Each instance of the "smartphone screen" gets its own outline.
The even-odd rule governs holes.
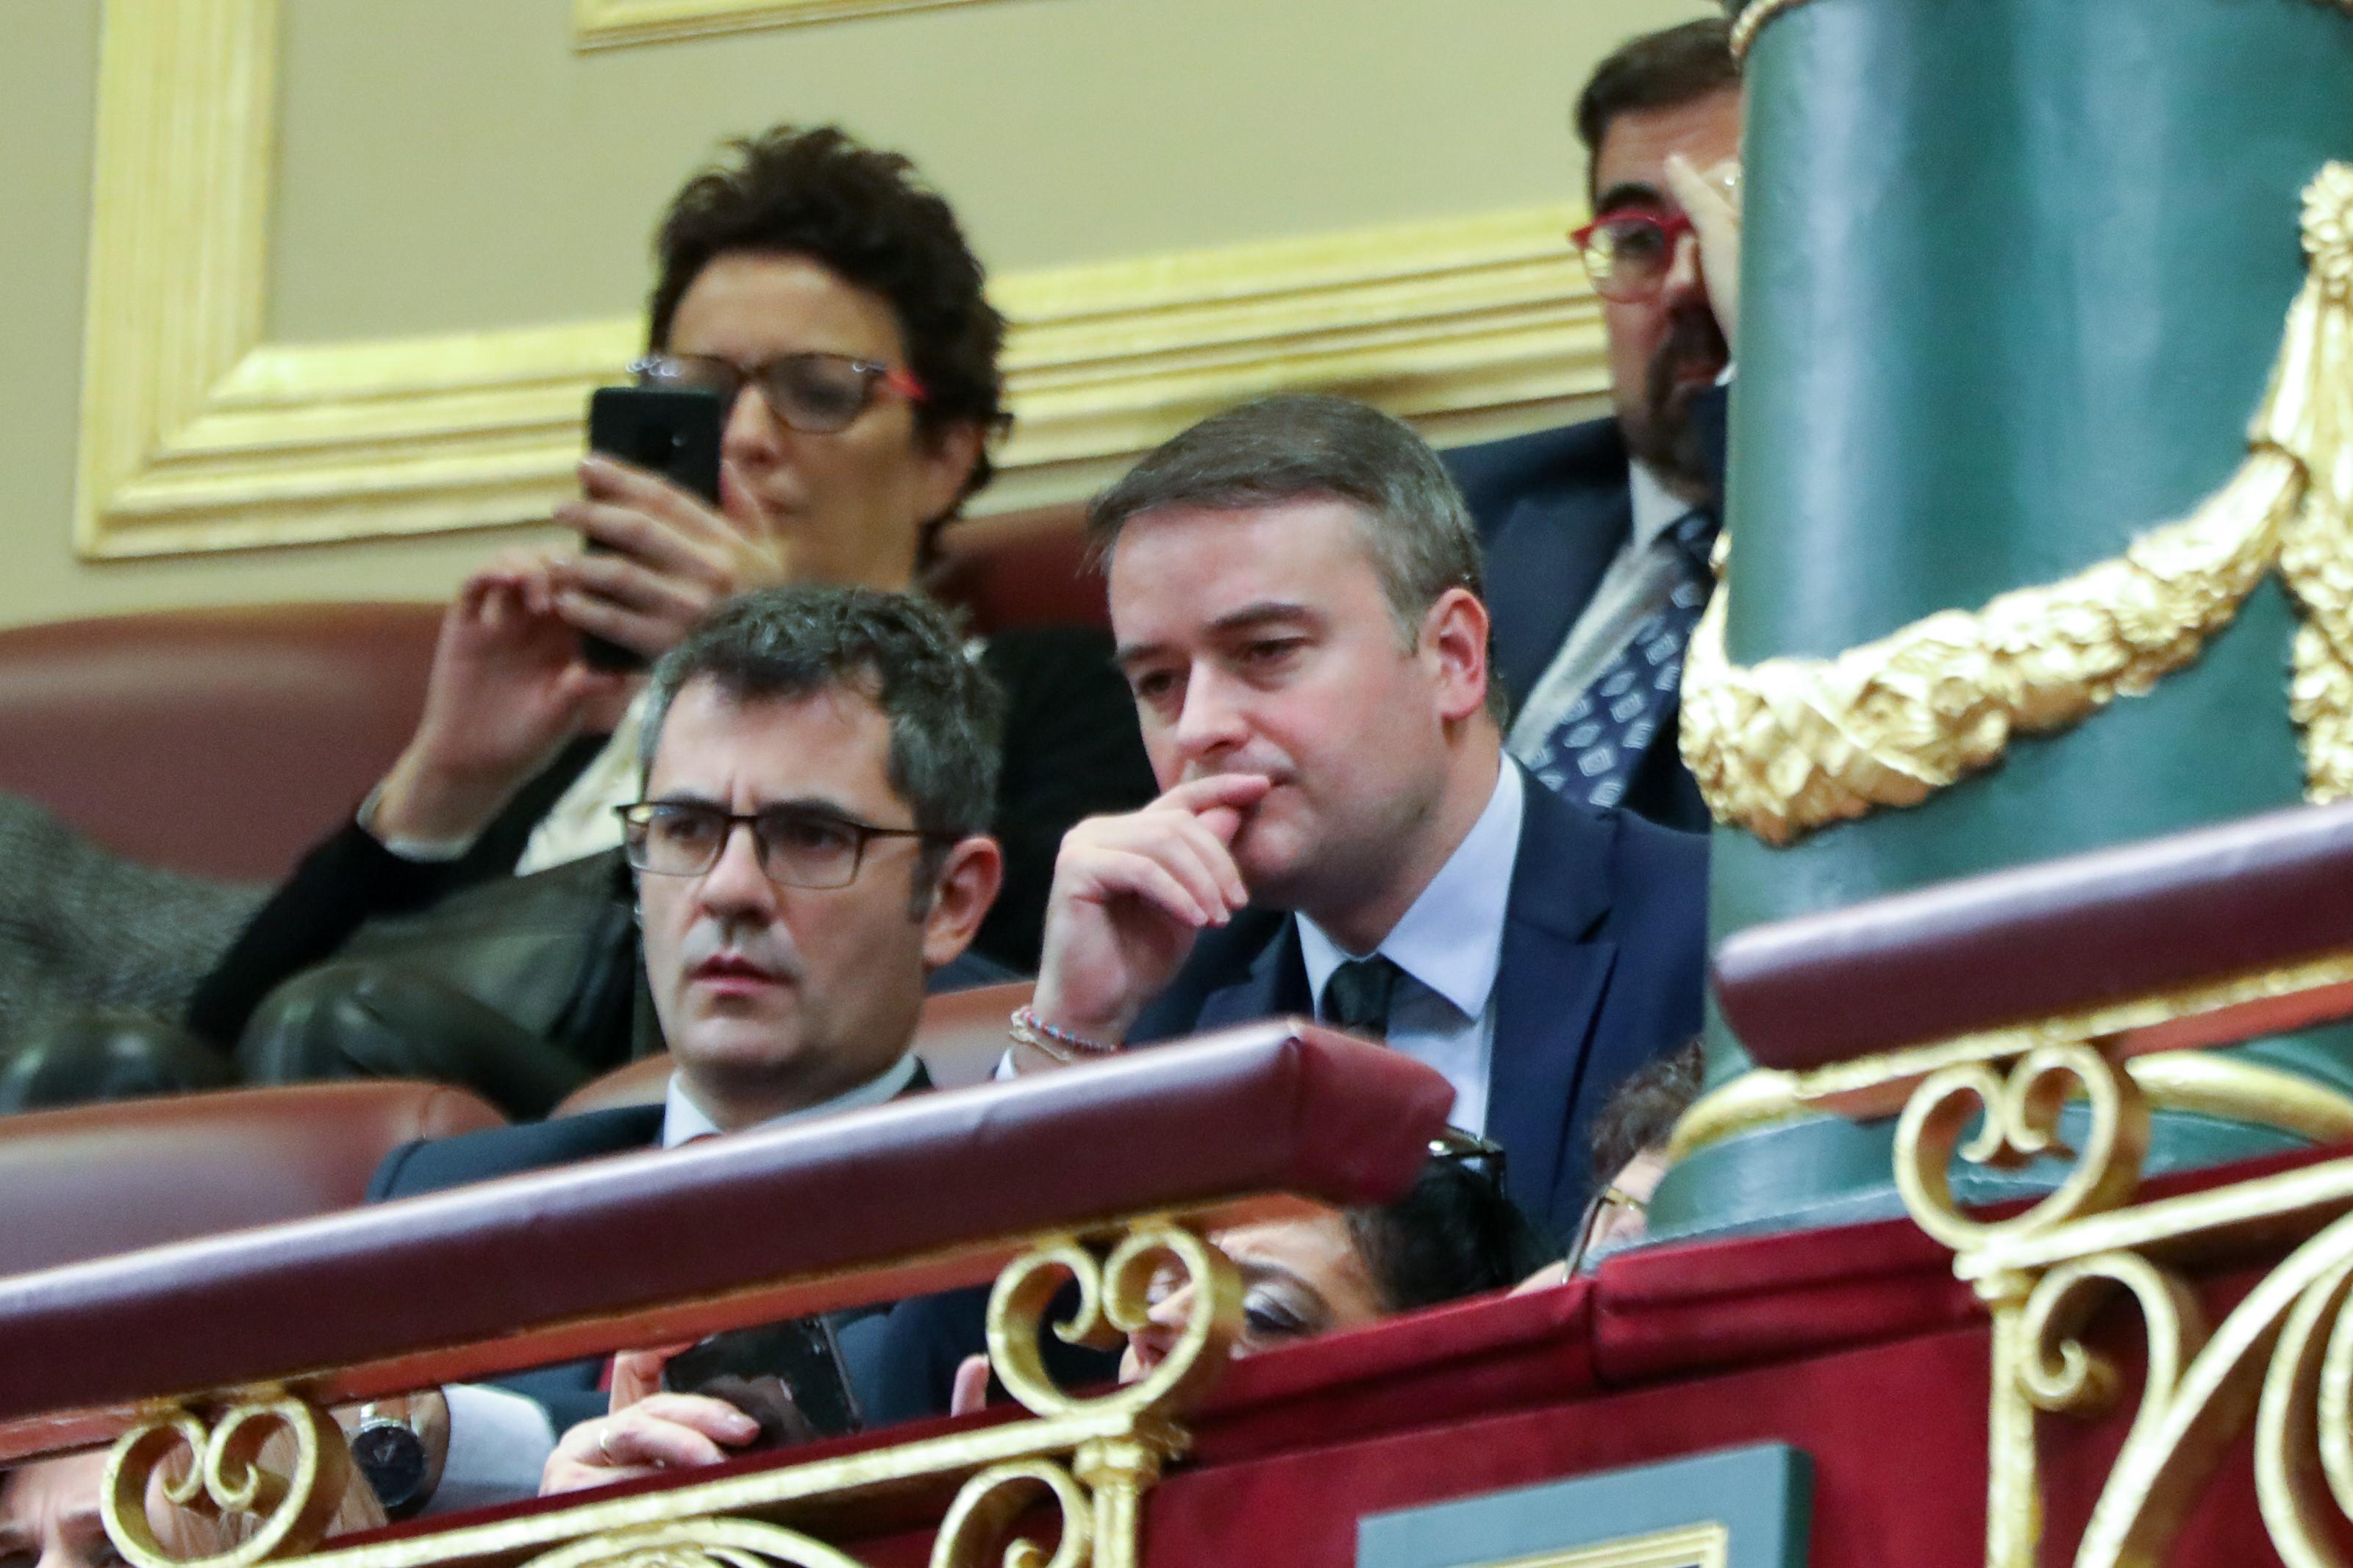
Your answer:
[[[663,1385],[673,1392],[726,1392],[711,1386],[715,1383],[779,1381],[817,1436],[842,1436],[860,1430],[863,1415],[848,1379],[830,1322],[821,1316],[714,1334],[669,1360],[663,1369]]]
[[[721,444],[727,410],[724,401],[714,392],[690,388],[606,387],[595,391],[590,401],[588,436],[592,449],[659,474],[716,506],[720,496]],[[596,668],[628,671],[644,667],[642,657],[605,638],[582,637],[583,656]],[[592,541],[586,549],[604,548]]]

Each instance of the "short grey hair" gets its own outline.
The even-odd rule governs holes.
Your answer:
[[[1426,612],[1448,590],[1460,587],[1483,598],[1482,549],[1467,505],[1436,452],[1406,423],[1356,400],[1324,395],[1284,394],[1257,399],[1200,421],[1156,448],[1092,504],[1087,530],[1096,559],[1107,563],[1124,525],[1143,514],[1176,506],[1240,512],[1314,498],[1335,498],[1357,509],[1365,547],[1406,647],[1416,647]],[[1504,700],[1490,662],[1489,709],[1500,716]]]
[[[989,831],[1000,768],[1004,702],[996,682],[968,652],[945,612],[917,595],[867,588],[806,584],[770,588],[738,596],[717,606],[654,667],[640,742],[640,776],[649,779],[667,714],[683,688],[707,679],[733,701],[797,700],[834,688],[852,689],[874,701],[891,723],[887,776],[923,831],[957,838]],[[936,847],[928,863],[934,875],[944,851]]]

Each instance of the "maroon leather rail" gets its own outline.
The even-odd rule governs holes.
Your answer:
[[[1254,1194],[1288,1194],[1338,1204],[1386,1201],[1410,1184],[1453,1100],[1444,1079],[1409,1058],[1297,1022],[1276,1021],[1008,1083],[923,1096],[808,1124],[640,1154],[0,1279],[0,1422],[344,1368],[313,1385],[327,1397],[361,1396],[987,1278],[1017,1237],[1142,1211],[1214,1209]]]
[[[2299,808],[1957,881],[1739,932],[1719,946],[1714,981],[1725,1015],[1751,1055],[1768,1068],[1802,1068],[2353,951],[2353,805]],[[2256,1026],[2288,1026],[2353,1007],[2353,997],[2274,1005]],[[2186,1035],[2160,1042],[2167,1047],[2209,1043]]]
[[[30,1112],[0,1118],[0,1274],[14,1274],[229,1230],[347,1208],[364,1201],[375,1170],[391,1150],[417,1139],[446,1137],[501,1125],[504,1120],[491,1106],[461,1089],[423,1082],[372,1081],[227,1090]]]

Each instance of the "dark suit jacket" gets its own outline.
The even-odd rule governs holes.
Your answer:
[[[1530,692],[1588,605],[1603,574],[1632,532],[1629,455],[1614,417],[1449,451],[1442,454],[1479,529],[1484,558],[1485,597],[1493,618],[1493,662],[1515,706]],[[1711,817],[1678,753],[1674,713],[1671,708],[1630,782],[1621,805],[1653,821],[1692,831],[1706,831]],[[1719,392],[1695,400],[1692,413],[1715,470],[1721,475],[1725,396]]]
[[[1705,952],[1705,840],[1620,813],[1599,813],[1561,801],[1524,773],[1525,814],[1510,889],[1497,983],[1486,1134],[1506,1150],[1506,1190],[1536,1222],[1565,1240],[1576,1228],[1595,1183],[1590,1153],[1591,1123],[1611,1091],[1630,1073],[1698,1032]],[[1224,929],[1203,935],[1178,976],[1140,1017],[1129,1038],[1143,1045],[1277,1015],[1314,1013],[1294,923],[1289,914],[1247,910]],[[956,1363],[983,1348],[986,1291],[975,1289],[910,1301],[844,1337],[856,1363],[872,1368],[872,1385],[860,1384],[872,1420],[890,1421],[943,1413]],[[1112,1377],[1115,1364],[1047,1338],[1043,1342],[1065,1387]]]
[[[627,1107],[493,1129],[445,1139],[414,1141],[389,1152],[371,1180],[367,1201],[385,1201],[657,1146],[661,1135],[663,1105]],[[590,1358],[512,1373],[494,1381],[497,1385],[532,1397],[548,1409],[559,1434],[570,1425],[605,1414],[609,1399],[600,1388],[604,1358]],[[925,1093],[933,1085],[921,1061],[903,1094]],[[841,1321],[867,1314],[852,1313]]]
[[[1563,802],[1524,773],[1525,813],[1512,879],[1494,1001],[1495,1022],[1486,1133],[1507,1152],[1507,1191],[1533,1218],[1563,1238],[1572,1232],[1595,1185],[1589,1154],[1591,1120],[1627,1075],[1690,1038],[1699,1029],[1705,955],[1705,840],[1619,813],[1599,813]],[[1314,1013],[1295,923],[1289,915],[1253,910],[1203,937],[1175,981],[1141,1016],[1129,1038],[1145,1044],[1272,1016]]]

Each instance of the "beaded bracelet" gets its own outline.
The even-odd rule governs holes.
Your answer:
[[[1011,1013],[1008,1033],[1014,1044],[1029,1046],[1063,1066],[1075,1063],[1082,1056],[1106,1057],[1116,1053],[1120,1047],[1058,1028],[1040,1020],[1030,1006],[1026,1005]]]

